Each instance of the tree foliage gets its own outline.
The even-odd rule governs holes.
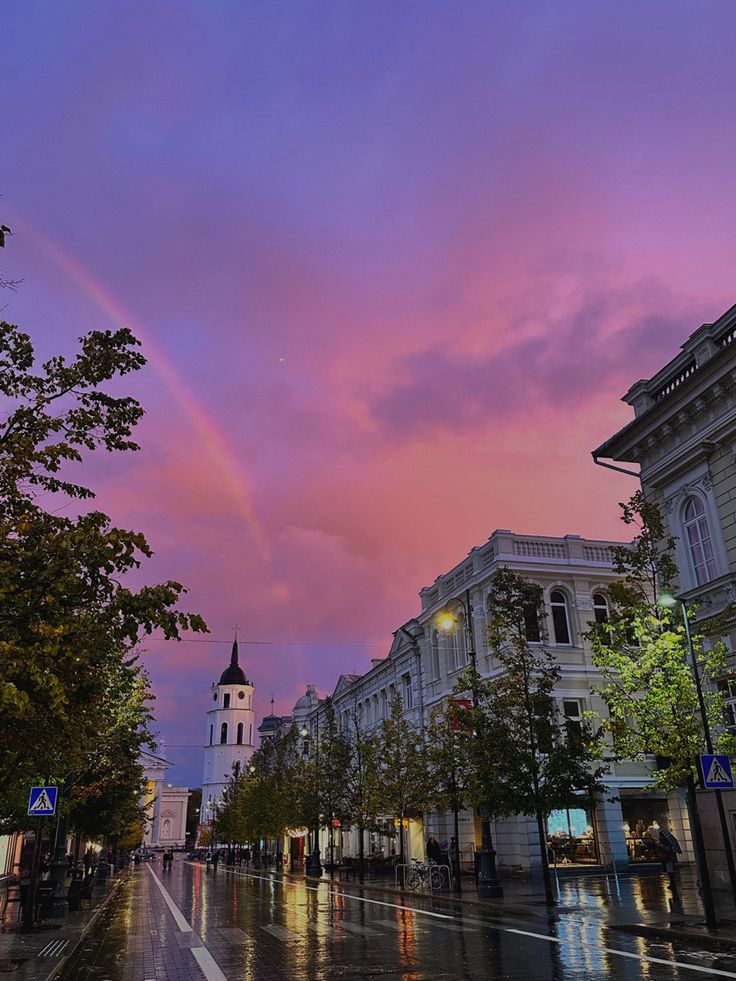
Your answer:
[[[0,718],[0,819],[6,828],[23,824],[28,785],[53,778],[65,785],[64,805],[84,831],[101,824],[103,811],[108,831],[119,811],[121,824],[130,825],[123,801],[136,802],[142,779],[136,760],[142,744],[155,742],[151,731],[150,684],[136,654],[140,638],[156,629],[173,639],[184,629],[207,630],[202,618],[176,609],[185,587],[173,580],[134,590],[126,582],[152,552],[143,534],[116,527],[103,512],[82,508],[95,494],[75,474],[87,454],[102,449],[112,452],[138,449],[131,435],[144,410],[133,397],[110,394],[106,387],[146,363],[130,330],[93,331],[81,338],[79,351],[71,361],[57,355],[36,368],[32,339],[12,324],[0,323]],[[60,514],[70,507],[77,515]]]
[[[597,691],[607,705],[609,714],[601,723],[611,737],[616,758],[644,760],[648,756],[656,756],[658,765],[653,777],[656,786],[667,791],[697,778],[696,757],[705,751],[704,734],[685,626],[679,605],[667,609],[658,602],[664,593],[671,592],[678,572],[673,558],[674,540],[666,533],[660,509],[638,492],[622,506],[622,521],[638,531],[630,547],[614,548],[615,569],[622,578],[610,587],[610,621],[592,627],[593,660],[606,681]],[[692,639],[709,723],[719,752],[733,752],[734,740],[724,727],[723,697],[716,684],[726,671],[726,650],[723,644],[713,640],[706,651],[703,637],[694,624]]]

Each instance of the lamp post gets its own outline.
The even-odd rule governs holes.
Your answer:
[[[479,808],[481,820],[481,848],[479,853],[478,894],[479,898],[502,898],[504,894],[503,887],[498,876],[495,863],[496,855],[492,842],[490,822],[490,810],[484,805]],[[469,588],[465,592],[465,599],[459,598],[455,601],[461,606],[464,612],[467,654],[471,662],[473,676],[472,691],[472,702],[474,711],[479,706],[475,680],[477,672],[477,659],[472,618],[473,612]],[[454,630],[458,620],[448,608],[440,612],[438,619],[440,627],[447,632]],[[478,733],[479,740],[483,737]]]
[[[320,805],[319,792],[319,709],[318,707],[316,718],[315,749],[315,801],[316,809],[313,833],[313,845],[311,854],[307,859],[305,864],[307,875],[314,878],[320,878],[322,874],[322,868],[320,859],[319,838],[320,821],[319,816]],[[300,732],[303,738],[308,738],[309,732],[305,725]]]
[[[664,592],[658,599],[659,605],[668,608],[673,608],[679,604],[684,623],[688,648],[698,701],[700,715],[708,754],[713,754],[713,744],[697,659],[693,643],[688,608],[685,599]],[[736,867],[731,846],[728,823],[721,791],[714,790],[732,892],[736,902]],[[707,880],[707,891],[711,905],[713,901],[705,851],[696,799],[694,781],[690,776],[688,789],[692,797],[699,827],[703,869]],[[706,889],[704,885],[704,905],[706,900]],[[715,922],[715,910],[713,916]]]

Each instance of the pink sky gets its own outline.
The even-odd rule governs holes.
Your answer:
[[[20,291],[4,296],[4,316],[31,332],[41,352],[70,351],[86,329],[128,323],[143,339],[152,364],[130,384],[146,408],[139,455],[99,459],[88,469],[103,508],[120,524],[144,530],[156,552],[145,576],[181,579],[189,588],[187,604],[204,615],[218,644],[146,642],[160,726],[176,765],[172,780],[198,784],[209,686],[227,662],[233,623],[244,641],[241,660],[257,687],[256,709],[286,713],[309,681],[329,692],[340,671],[361,671],[386,651],[393,629],[418,611],[417,592],[500,526],[527,533],[620,537],[616,503],[634,489],[633,481],[593,467],[589,451],[631,417],[620,394],[673,356],[687,335],[733,303],[736,112],[730,44],[736,16],[732,4],[642,3],[292,3],[266,6],[233,2],[40,2],[3,11],[8,34],[1,207],[17,233],[2,257],[6,274],[24,278]]]

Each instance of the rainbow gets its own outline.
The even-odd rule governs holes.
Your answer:
[[[235,453],[207,411],[189,390],[170,360],[145,328],[127,313],[102,283],[77,259],[64,249],[47,234],[43,234],[25,217],[13,215],[13,230],[22,229],[36,246],[117,326],[130,326],[143,345],[144,352],[198,437],[202,452],[207,456],[219,478],[218,484],[235,504],[255,542],[262,558],[267,558],[269,553],[267,538],[255,515],[252,503],[252,494],[247,477]]]

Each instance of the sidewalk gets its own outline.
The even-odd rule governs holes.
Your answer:
[[[551,909],[546,906],[542,892],[528,879],[503,879],[504,898],[493,900],[478,899],[471,878],[463,878],[463,894],[414,892],[396,887],[392,881],[380,882],[368,879],[362,884],[323,875],[321,880],[344,892],[355,890],[388,892],[450,905],[459,904],[474,909],[557,922],[563,927],[572,917],[584,915],[600,921],[600,926],[606,929],[736,951],[736,908],[730,891],[713,890],[719,926],[710,932],[705,925],[702,902],[698,891],[694,868],[683,865],[679,871],[679,907],[674,909],[665,874],[626,874],[561,878],[555,887],[559,903]],[[305,876],[294,873],[261,872],[269,875],[301,878]]]
[[[97,918],[126,875],[125,871],[96,884],[92,898],[91,909],[85,900],[80,911],[69,913],[65,917],[49,919],[31,933],[24,934],[17,931],[16,909],[4,918],[0,935],[0,975],[7,974],[20,981],[49,981],[57,975]]]

